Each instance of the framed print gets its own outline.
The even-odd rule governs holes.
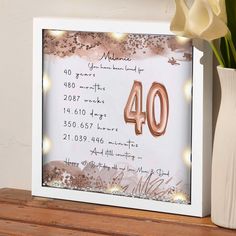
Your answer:
[[[33,93],[33,174],[32,191],[33,195],[124,207],[197,216],[203,216],[209,213],[210,203],[210,182],[212,130],[211,117],[212,88],[211,69],[211,55],[205,44],[194,46],[191,40],[173,35],[169,30],[169,24],[164,22],[141,22],[79,19],[56,19],[40,18],[34,20]]]

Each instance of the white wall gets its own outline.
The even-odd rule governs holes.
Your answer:
[[[170,19],[174,11],[174,0],[121,0],[117,1],[113,0],[0,0],[0,187],[9,187],[27,189],[31,189],[31,157],[31,138],[31,104],[32,93],[31,89],[32,83],[32,21],[33,17],[44,16],[83,17],[98,17],[126,19],[151,20]]]

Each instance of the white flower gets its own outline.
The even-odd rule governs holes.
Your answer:
[[[212,9],[217,16],[222,20],[225,22],[227,22],[227,16],[226,11],[225,0],[208,0],[209,4],[210,4]]]
[[[178,35],[193,38],[199,38],[204,39],[208,41],[211,41],[215,39],[223,37],[227,34],[228,30],[226,23],[222,19],[227,17],[223,13],[222,0],[209,0],[211,1],[203,0],[195,0],[193,4],[189,10],[184,0],[175,0],[176,4],[176,11],[171,23],[170,29]]]
[[[189,9],[188,8],[184,0],[175,0],[176,4],[176,9],[175,14],[172,20],[170,28],[172,32],[173,31],[178,35],[183,36],[187,36],[185,31],[185,27],[187,19]]]

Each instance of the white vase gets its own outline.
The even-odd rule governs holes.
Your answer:
[[[228,228],[236,229],[236,70],[219,67],[217,68],[220,80],[221,90],[221,102],[216,126],[213,150],[212,170],[211,213],[212,221],[217,225]]]

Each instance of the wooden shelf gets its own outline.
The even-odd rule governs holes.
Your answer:
[[[220,228],[211,223],[210,217],[202,218],[198,218],[159,213],[114,207],[59,200],[49,199],[44,198],[32,197],[30,191],[11,189],[0,189],[0,235],[35,235],[40,236],[44,235],[67,236],[82,235],[80,236],[115,235],[135,236],[140,235],[150,236],[154,235],[159,236],[210,236],[227,236],[236,235],[236,230],[231,230]]]

